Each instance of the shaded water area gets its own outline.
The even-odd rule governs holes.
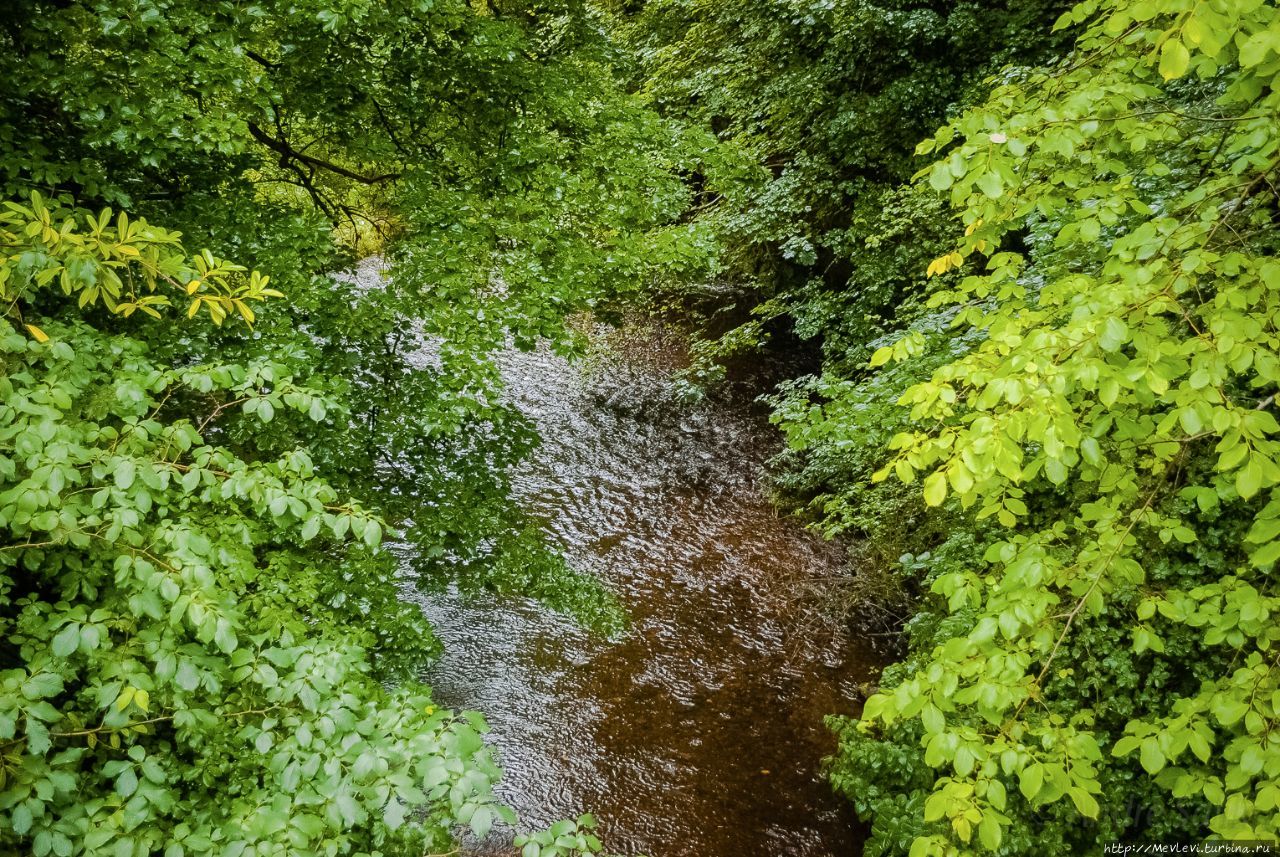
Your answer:
[[[672,378],[685,359],[676,340],[653,331],[603,334],[596,355],[574,364],[546,352],[503,354],[506,396],[537,424],[542,446],[514,475],[515,500],[530,509],[574,567],[595,575],[616,594],[633,619],[628,631],[613,642],[591,635],[537,604],[412,593],[436,628],[446,652],[426,677],[442,704],[483,712],[505,773],[498,795],[521,814],[524,825],[541,826],[588,810],[596,815],[609,850],[658,857],[826,856],[859,854],[861,830],[848,804],[834,796],[820,772],[820,759],[835,747],[822,717],[855,711],[859,683],[873,678],[883,658],[841,622],[824,618],[821,592],[842,570],[843,553],[777,513],[761,491],[760,470],[774,443],[747,395],[683,405]],[[511,854],[509,832],[479,844],[475,854]]]

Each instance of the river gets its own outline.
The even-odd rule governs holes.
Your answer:
[[[592,357],[574,364],[545,351],[501,355],[507,397],[536,423],[544,442],[513,475],[515,500],[530,509],[575,568],[594,574],[617,595],[633,619],[626,633],[611,641],[589,634],[535,603],[408,592],[436,627],[446,652],[424,677],[443,705],[483,712],[505,774],[497,793],[532,827],[591,811],[609,851],[654,857],[831,857],[860,854],[861,828],[847,803],[834,796],[820,772],[821,759],[835,747],[822,717],[855,710],[859,684],[873,678],[884,656],[821,608],[822,592],[842,572],[843,553],[777,513],[762,489],[759,473],[775,442],[748,397],[726,393],[695,405],[680,404],[672,378],[686,360],[678,339],[653,329],[600,335]],[[509,831],[466,846],[478,854],[511,854]]]

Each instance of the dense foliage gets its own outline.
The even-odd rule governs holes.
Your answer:
[[[608,631],[620,622],[617,605],[556,557],[506,498],[506,467],[537,441],[521,418],[500,402],[491,352],[508,344],[575,349],[564,318],[632,290],[653,264],[679,265],[699,252],[675,217],[689,204],[679,173],[699,160],[699,135],[682,135],[613,84],[610,50],[597,14],[577,3],[306,2],[283,5],[181,0],[22,0],[8,5],[0,37],[0,244],[0,366],[0,606],[0,683],[0,850],[38,855],[445,853],[460,825],[483,836],[496,819],[514,820],[489,794],[497,770],[481,741],[482,720],[437,709],[416,676],[438,647],[418,612],[396,598],[407,572],[418,585],[530,594]],[[520,839],[525,856],[599,851],[587,816]],[[334,276],[371,247],[386,252],[386,278]],[[405,568],[381,545],[392,534],[404,541]]]
[[[1067,40],[1043,25],[1067,5],[1060,2],[821,2],[805,5],[656,0],[631,17],[625,31],[634,51],[642,90],[663,113],[717,130],[723,148],[758,166],[736,182],[698,187],[696,220],[714,236],[719,252],[709,273],[711,301],[698,277],[670,277],[664,286],[709,307],[707,329],[716,335],[696,350],[712,366],[698,366],[698,376],[716,378],[715,362],[772,341],[781,350],[794,347],[797,338],[817,343],[827,370],[821,378],[800,379],[780,391],[779,414],[807,413],[813,397],[852,402],[823,387],[855,385],[877,340],[922,314],[926,266],[946,245],[949,235],[942,200],[908,181],[926,161],[913,152],[919,139],[931,133],[956,103],[975,96],[985,75],[1007,62],[1046,55]],[[789,452],[775,476],[789,498],[803,500],[825,532],[873,532],[878,551],[898,556],[902,536],[922,526],[921,507],[904,493],[868,488],[882,445],[869,435],[864,441],[809,439],[804,456]],[[895,384],[876,383],[854,395],[881,403],[886,426],[873,431],[886,440],[903,418],[892,412]],[[801,432],[809,427],[804,419],[793,421]]]
[[[13,453],[3,459],[2,515],[10,540],[4,547],[7,653],[0,730],[5,741],[3,802],[8,844],[37,854],[272,853],[368,852],[398,846],[444,846],[454,819],[469,819],[482,830],[493,816],[489,786],[496,772],[474,726],[432,706],[423,688],[384,691],[382,682],[402,676],[431,649],[429,629],[394,598],[394,566],[378,548],[382,524],[320,479],[305,448],[250,461],[207,439],[209,421],[228,403],[267,426],[279,407],[320,422],[339,410],[335,402],[296,382],[275,360],[168,367],[151,360],[142,343],[71,320],[28,326],[29,338],[5,323],[2,431]],[[49,210],[37,196],[30,208],[11,204],[0,220],[0,240],[21,252],[3,268],[6,283],[68,283],[71,296],[93,304],[94,291],[123,315],[139,305],[152,311],[168,292],[187,298],[194,313],[225,300],[246,317],[261,277],[202,254],[186,261],[171,234],[136,221]],[[403,825],[409,808],[429,802],[432,810],[423,824]],[[177,415],[222,399],[200,422]],[[387,617],[372,627],[360,621],[363,608]]]
[[[637,19],[658,105],[706,120],[773,168],[758,192],[709,202],[708,220],[720,221],[726,272],[744,281],[759,317],[707,349],[723,353],[786,329],[822,343],[821,371],[784,386],[772,402],[790,449],[779,461],[778,486],[827,532],[861,534],[881,546],[901,587],[918,595],[905,662],[887,670],[859,720],[835,720],[842,747],[831,763],[832,782],[874,823],[868,852],[907,854],[1096,852],[1109,840],[1275,839],[1280,825],[1280,665],[1276,659],[1277,462],[1276,439],[1277,153],[1280,149],[1280,15],[1272,3],[1086,0],[1057,20],[1047,5],[1010,18],[1000,4],[830,3],[773,10],[734,4],[650,3]],[[916,130],[947,113],[952,119],[910,155]],[[1007,64],[982,86],[966,74]],[[999,51],[983,39],[1005,33]]]
[[[1280,10],[1262,0],[823,1],[799,4],[659,0],[604,9],[581,2],[303,0],[285,5],[185,0],[17,0],[0,28],[0,394],[0,685],[0,845],[34,855],[446,853],[462,825],[482,836],[511,813],[495,804],[481,718],[439,710],[415,677],[438,646],[419,614],[396,598],[401,584],[531,595],[605,631],[620,627],[619,607],[542,544],[537,525],[507,501],[506,472],[538,439],[501,397],[493,353],[502,347],[578,349],[567,317],[675,295],[706,310],[702,378],[738,349],[810,343],[811,373],[785,383],[769,398],[789,449],[775,462],[779,494],[828,534],[863,537],[892,598],[912,601],[904,662],[887,669],[859,719],[833,719],[840,742],[828,774],[872,825],[869,854],[1098,852],[1104,842],[1280,836],[1280,600],[1274,567],[1280,556],[1278,169],[1280,158]],[[599,852],[587,816],[515,837],[524,857]],[[375,249],[384,254],[378,276],[335,275]]]
[[[994,850],[1011,822],[1009,806],[1059,815],[1065,798],[1107,838],[1126,825],[1112,782],[1153,778],[1155,786],[1189,807],[1160,814],[1158,823],[1187,838],[1210,832],[1231,839],[1274,839],[1280,829],[1280,746],[1275,731],[1280,674],[1274,654],[1277,544],[1274,392],[1277,379],[1273,304],[1280,277],[1275,255],[1277,136],[1280,12],[1263,4],[1085,3],[1059,23],[1087,25],[1074,51],[1052,67],[1018,75],[921,147],[950,153],[928,171],[931,186],[948,191],[967,234],[932,270],[972,265],[978,271],[933,298],[934,305],[959,304],[951,325],[983,332],[977,345],[904,393],[914,426],[893,439],[894,461],[876,476],[923,477],[923,499],[935,507],[947,501],[997,522],[980,564],[943,569],[931,588],[968,621],[905,671],[896,687],[869,700],[863,719],[869,730],[917,717],[924,729],[925,763],[940,772],[923,807],[926,829],[912,850],[939,854],[973,838]],[[909,336],[871,358],[875,364],[913,350]],[[1025,251],[1009,239],[1029,231]]]
[[[716,275],[747,291],[746,300],[764,320],[783,313],[803,337],[820,333],[831,357],[860,360],[859,348],[893,325],[895,307],[913,297],[917,274],[932,257],[923,254],[947,237],[938,201],[901,186],[920,165],[913,148],[943,120],[949,107],[972,92],[985,74],[1014,59],[1045,54],[1055,41],[1041,24],[1066,6],[1053,0],[1026,2],[921,2],[917,1],[774,3],[651,0],[626,25],[642,90],[661,111],[714,129],[724,145],[759,165],[742,183],[726,187],[722,181],[700,189],[701,222],[715,231],[722,249]]]

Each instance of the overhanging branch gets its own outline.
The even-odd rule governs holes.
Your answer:
[[[367,185],[381,184],[401,177],[399,172],[370,176],[359,173],[325,160],[304,153],[294,148],[288,141],[270,136],[253,122],[247,122],[248,129],[255,140],[285,158],[336,174]]]

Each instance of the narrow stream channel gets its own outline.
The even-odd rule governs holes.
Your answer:
[[[830,857],[860,853],[860,827],[847,804],[833,796],[818,767],[834,744],[822,721],[825,714],[852,711],[858,683],[871,678],[882,659],[866,641],[821,618],[811,595],[840,570],[841,552],[775,512],[759,485],[759,471],[770,450],[767,432],[747,403],[678,404],[671,376],[684,360],[679,347],[658,333],[609,336],[599,355],[575,365],[545,352],[502,355],[508,398],[536,422],[544,443],[514,476],[516,500],[532,510],[574,566],[598,576],[622,600],[634,623],[616,642],[596,638],[532,602],[488,601],[412,593],[445,642],[445,655],[425,677],[444,705],[484,712],[505,774],[498,794],[531,826],[589,811],[596,815],[609,850],[658,857]],[[510,841],[495,833],[474,853],[511,854]]]

